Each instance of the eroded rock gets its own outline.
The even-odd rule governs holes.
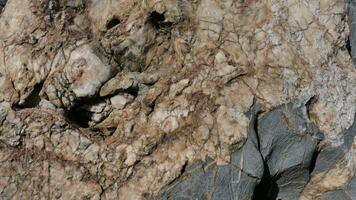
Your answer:
[[[137,200],[150,198],[265,199],[272,198],[293,199],[344,198],[353,197],[355,162],[353,131],[354,127],[356,92],[354,57],[354,2],[341,0],[233,1],[204,0],[198,1],[176,0],[165,1],[111,0],[10,0],[0,1],[0,110],[0,199],[112,199]]]

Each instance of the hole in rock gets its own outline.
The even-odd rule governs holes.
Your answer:
[[[265,167],[264,168],[264,174],[260,182],[255,188],[252,200],[276,200],[279,190],[276,180],[276,178],[271,176],[267,165],[268,164],[264,163]]]
[[[25,102],[20,105],[17,105],[16,108],[22,109],[29,108],[33,108],[40,104],[41,99],[39,94],[42,89],[43,85],[43,82],[42,82],[35,85],[33,90],[30,95],[26,98]]]
[[[164,14],[161,14],[155,11],[153,11],[150,15],[148,19],[148,22],[151,24],[157,29],[168,27],[169,27],[173,24],[170,22],[165,22],[165,18]]]
[[[66,115],[69,121],[74,124],[80,126],[78,127],[87,128],[89,127],[89,122],[91,119],[92,113],[89,112],[84,110],[78,107],[74,107],[67,111]]]
[[[67,109],[66,116],[69,122],[83,128],[88,128],[89,126],[89,122],[91,121],[93,114],[93,112],[90,112],[88,109],[90,106],[98,104],[101,100],[99,99],[82,99],[84,100],[79,100],[76,102],[75,103],[73,107],[68,110]]]
[[[124,91],[124,92],[129,94],[135,97],[135,99],[138,95],[139,91],[139,87],[138,86],[136,87],[131,87],[125,90]]]
[[[103,114],[102,117],[105,117],[105,112],[107,115],[107,112],[103,110],[106,106],[106,102],[105,104],[106,99],[110,98],[114,95],[109,95],[105,97],[90,97],[81,99],[76,101],[72,107],[68,110],[66,110],[65,116],[68,122],[83,128],[89,128],[90,126],[90,122],[99,122],[94,120],[98,120],[97,118],[95,119],[95,115],[98,114]]]
[[[107,22],[106,27],[107,30],[111,29],[121,23],[121,22],[117,17],[113,17],[110,21]]]

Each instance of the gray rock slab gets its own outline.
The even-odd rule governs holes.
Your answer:
[[[356,122],[354,122],[353,125],[342,133],[343,137],[342,138],[343,142],[340,146],[336,147],[329,147],[322,150],[319,154],[316,161],[315,168],[313,171],[312,175],[315,175],[322,172],[330,169],[334,167],[339,161],[343,159],[345,155],[350,149],[352,145],[356,132]]]
[[[314,152],[319,141],[319,137],[320,133],[314,124],[309,121],[307,114],[305,105],[298,105],[290,102],[289,104],[283,105],[264,115],[258,120],[258,132],[260,144],[260,150],[263,157],[267,163],[271,174],[273,176],[283,173],[288,170],[292,170],[294,168],[307,169],[309,166]]]

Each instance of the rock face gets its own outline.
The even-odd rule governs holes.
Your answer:
[[[202,0],[198,1],[178,0],[159,1],[155,0],[0,0],[0,199],[117,199],[121,200],[166,199],[210,199],[219,200],[266,199],[301,200],[324,199],[355,199],[356,143],[355,135],[356,131],[356,74],[355,67],[356,45],[355,24],[356,2],[344,0],[259,0]]]

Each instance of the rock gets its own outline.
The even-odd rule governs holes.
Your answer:
[[[89,97],[95,95],[99,90],[103,83],[107,81],[112,75],[113,71],[112,67],[106,63],[103,59],[105,55],[103,55],[99,47],[92,45],[85,45],[80,47],[72,52],[67,65],[66,66],[66,74],[68,78],[71,83],[71,88],[76,96],[80,98],[83,97]]]
[[[252,198],[256,186],[262,178],[264,171],[263,160],[258,148],[257,136],[255,131],[256,115],[260,108],[257,104],[250,113],[251,121],[249,125],[249,136],[246,142],[242,148],[232,154],[231,164],[219,166],[208,157],[206,162],[198,162],[187,167],[182,177],[169,185],[166,190],[164,189],[160,197],[156,199],[179,199],[183,198],[210,199],[224,199],[228,200],[233,199],[248,199]]]
[[[354,64],[355,48],[355,1],[315,0],[262,1],[204,0],[197,1],[179,0],[160,1],[154,0],[8,0],[0,0],[0,199],[112,199],[125,200],[164,199],[308,199],[354,198],[355,153],[356,73]]]
[[[125,95],[117,95],[111,98],[110,99],[112,106],[117,109],[123,109],[127,104],[132,102],[134,98],[134,97],[128,94],[123,94]]]
[[[16,114],[10,107],[11,106],[7,103],[0,103],[0,125],[1,123],[0,130],[0,141],[4,142],[4,143],[14,147],[19,145],[21,142],[21,135],[23,135],[23,130],[24,126],[21,120]]]
[[[122,74],[117,74],[116,77],[115,77],[110,80],[101,88],[100,92],[100,96],[105,96],[114,94],[120,91],[124,91],[129,89],[132,88],[137,87],[137,81],[134,80],[137,79],[137,74],[133,73],[124,73]]]
[[[157,199],[168,199],[193,198],[200,199],[204,198],[208,198],[208,192],[215,186],[214,179],[214,172],[216,172],[217,168],[215,164],[211,162],[207,162],[205,163],[198,163],[191,166],[187,170],[187,178],[180,181],[174,182],[172,185],[175,187],[169,187],[169,190]]]
[[[217,112],[217,124],[220,134],[219,133],[220,141],[227,143],[231,145],[233,144],[237,144],[238,142],[242,141],[246,138],[248,127],[248,120],[246,116],[242,113],[234,109],[228,109],[222,105]]]
[[[101,87],[106,81],[110,79],[115,71],[113,67],[109,65],[102,48],[94,43],[89,44],[84,44],[81,46],[74,49],[70,54],[69,60],[64,67],[63,71],[57,72],[51,75],[45,83],[44,83],[42,91],[42,96],[45,97],[55,105],[59,107],[71,108],[75,103],[75,101],[84,98],[89,98],[95,96],[99,91]]]
[[[343,144],[335,147],[331,146],[323,149],[318,155],[316,160],[315,167],[311,175],[311,179],[308,184],[306,188],[304,189],[302,199],[309,199],[315,196],[321,199],[329,199],[333,198],[338,199],[348,198],[352,199],[356,197],[354,192],[352,192],[352,188],[355,187],[355,178],[354,174],[355,170],[355,149],[356,145],[355,134],[356,122],[351,127],[343,132]],[[324,192],[329,191],[331,192]]]
[[[350,182],[349,184],[342,188],[338,189],[337,189],[323,193],[320,194],[319,199],[324,199],[328,200],[337,199],[355,199],[356,195],[356,180],[355,175]]]
[[[303,188],[307,183],[309,179],[309,172],[312,162],[313,156],[317,150],[317,144],[321,139],[319,130],[310,120],[307,114],[306,106],[302,103],[298,105],[298,103],[288,103],[277,108],[273,111],[262,116],[258,123],[258,127],[257,129],[260,145],[260,151],[267,166],[269,175],[273,179],[275,179],[279,190],[277,198],[281,198],[298,199]]]

